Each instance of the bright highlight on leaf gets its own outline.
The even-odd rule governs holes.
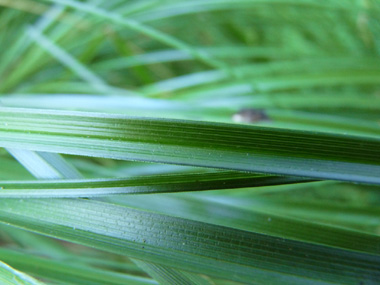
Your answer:
[[[35,285],[42,284],[33,278],[13,268],[2,262],[0,262],[0,280],[1,284],[8,285],[16,284],[27,285]]]

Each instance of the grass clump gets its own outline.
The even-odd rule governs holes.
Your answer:
[[[281,1],[223,0],[184,1],[19,0],[0,2],[0,280],[6,284],[285,284],[311,283],[374,284],[380,279],[380,221],[379,216],[380,152],[380,0]]]

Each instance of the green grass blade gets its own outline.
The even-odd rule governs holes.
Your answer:
[[[242,231],[224,227],[146,212],[95,201],[79,199],[74,200],[52,199],[28,200],[2,199],[0,203],[0,218],[1,222],[67,240],[114,252],[180,269],[211,275],[243,282],[281,282],[285,284],[295,284],[313,280],[313,282],[334,282],[338,279],[343,283],[364,281],[371,282],[379,278],[380,257],[305,243]]]
[[[171,49],[173,50],[163,50],[150,53],[142,54],[120,58],[107,60],[97,63],[93,66],[95,70],[103,71],[118,70],[122,70],[124,69],[142,65],[146,65],[160,63],[165,63],[179,61],[186,61],[193,60],[193,57],[189,54],[181,50]],[[294,56],[290,50],[269,47],[261,48],[255,48],[243,46],[232,46],[228,47],[214,47],[210,48],[204,47],[199,47],[193,48],[201,52],[206,52],[211,54],[216,58],[230,59],[253,58],[260,58],[264,57],[271,58],[285,58]]]
[[[87,267],[98,267],[115,272],[122,272],[128,274],[134,274],[140,276],[144,276],[142,271],[133,263],[129,261],[127,257],[114,254],[78,245],[64,243],[60,240],[59,240],[6,225],[0,224],[1,233],[8,236],[14,243],[7,243],[1,248],[21,252],[38,257],[42,257],[60,261],[64,261],[70,264],[75,263],[84,265]],[[68,246],[80,249],[80,253],[74,250],[68,250]],[[33,274],[38,275],[37,269]]]
[[[237,121],[234,117],[242,110],[238,105],[252,106],[254,110],[260,109],[269,119],[250,123],[247,117],[248,123],[265,126],[321,131],[353,135],[380,137],[380,126],[375,119],[367,119],[360,117],[352,118],[351,113],[355,112],[376,115],[380,110],[380,100],[375,96],[363,96],[344,94],[338,97],[333,94],[323,96],[315,94],[300,95],[292,94],[276,94],[247,97],[221,98],[220,92],[216,92],[219,96],[206,99],[191,100],[182,102],[178,100],[167,100],[152,98],[117,96],[79,95],[55,94],[53,98],[47,94],[20,95],[14,94],[3,97],[1,101],[6,107],[21,107],[27,105],[34,108],[91,111],[100,112],[121,113],[132,116],[155,117],[161,117],[177,119],[190,119],[195,117],[199,120],[208,121],[230,122]],[[342,107],[351,111],[350,116],[340,113]],[[331,114],[319,113],[320,109],[331,112]],[[341,103],[344,98],[344,104]]]
[[[59,154],[27,151],[23,150],[17,151],[14,150],[10,152],[32,173],[38,178],[56,178],[63,177],[68,179],[73,178],[80,179],[81,175],[76,169],[64,160]],[[177,270],[176,269],[151,263],[148,264],[143,261],[138,261],[132,259],[136,264],[154,278],[159,278],[160,282],[164,284],[172,281],[173,280],[180,281],[181,284],[208,284],[205,279],[195,274]],[[52,269],[49,263],[51,274],[48,269],[47,275],[56,280],[58,275],[62,272],[55,269],[56,266],[62,268],[66,267],[67,271],[63,276],[67,282],[66,274],[71,275],[78,269],[73,270],[65,265],[55,264]],[[81,278],[85,278],[83,283],[87,285],[94,276],[90,271],[91,278],[82,274],[86,271],[86,267],[81,269],[79,276],[74,275],[72,277],[76,283],[80,283]],[[95,275],[96,280],[105,279],[107,283],[112,282],[108,280],[113,278],[112,273],[110,273],[105,271],[104,274],[98,272]],[[141,283],[144,281],[137,278],[130,278],[129,283]],[[117,280],[124,276],[116,276],[114,281],[122,284],[129,281],[127,280]],[[37,245],[42,246],[39,244],[41,237],[35,238],[29,236],[26,238],[36,241]],[[61,248],[51,245],[52,249],[59,254],[62,254]],[[29,258],[29,261],[20,265],[30,269]],[[45,266],[40,264],[37,268],[37,273],[40,274],[40,269]],[[34,262],[32,268],[34,268],[34,264],[39,262]],[[88,185],[84,185],[84,187],[88,187]],[[54,171],[50,170],[51,167]]]
[[[80,174],[63,159],[59,154],[51,155],[49,153],[39,152],[33,152],[25,150],[17,149],[7,149],[7,151],[21,163],[34,176],[41,179],[53,179],[70,177],[71,178],[81,178]]]
[[[290,177],[257,175],[246,173],[222,171],[220,172],[160,175],[133,177],[126,179],[86,179],[64,180],[30,181],[0,181],[0,197],[4,198],[51,197],[90,197],[117,194],[139,194],[193,191],[240,188],[293,183],[307,182],[311,180]]]
[[[125,197],[110,197],[105,199],[109,202],[139,209],[192,220],[258,233],[311,243],[334,247],[366,253],[380,255],[380,237],[374,233],[370,234],[344,228],[317,223],[319,215],[323,214],[323,211],[308,216],[306,211],[296,217],[289,216],[288,213],[292,214],[291,210],[285,211],[281,211],[281,204],[274,204],[272,208],[270,203],[263,204],[256,202],[258,195],[252,195],[252,191],[247,189],[247,194],[239,200],[234,197],[231,192],[225,191],[217,196],[216,191],[194,195],[182,193],[180,194],[160,195],[148,198],[140,195]],[[334,219],[328,212],[326,218]],[[335,211],[334,216],[339,216],[339,213]],[[353,214],[351,218],[352,220],[355,215]],[[370,224],[371,219],[367,220]],[[204,213],[207,208],[207,214]],[[296,207],[292,210],[296,211]]]
[[[54,260],[50,258],[44,258],[25,252],[7,249],[0,249],[0,254],[3,260],[15,267],[19,268],[25,271],[38,276],[41,278],[72,284],[112,284],[116,285],[127,284],[134,284],[138,285],[143,284],[158,284],[154,280],[115,272],[111,272],[100,268],[94,268],[75,262],[68,262],[65,260]]]
[[[134,259],[134,262],[141,268],[145,271],[152,277],[160,283],[158,284],[167,284],[169,285],[184,284],[192,285],[190,284],[205,285],[209,285],[213,284],[208,280],[199,275],[167,267],[156,264],[138,260]]]
[[[312,221],[333,227],[350,229],[356,232],[356,236],[360,239],[361,233],[368,233],[375,236],[379,236],[380,216],[380,208],[378,207],[380,199],[379,190],[378,186],[370,185],[360,185],[344,183],[328,182],[327,181],[308,184],[287,185],[274,187],[268,187],[263,191],[256,191],[253,193],[249,191],[242,191],[236,190],[223,193],[217,193],[220,191],[213,191],[211,196],[208,192],[198,193],[197,198],[204,200],[204,204],[208,201],[218,202],[224,205],[234,206],[250,211],[253,209],[267,215],[268,219],[272,215],[299,219],[305,222]],[[368,244],[376,245],[376,242],[360,243],[356,244],[361,247]],[[371,252],[378,252],[378,248],[367,249]],[[339,239],[343,241],[345,238],[341,236]],[[320,240],[323,242],[323,235]]]
[[[134,31],[141,33],[167,45],[175,48],[181,50],[185,51],[190,54],[195,58],[213,67],[222,68],[226,66],[217,60],[213,59],[209,54],[201,52],[195,49],[178,39],[167,34],[154,29],[136,21],[131,19],[126,18],[116,13],[104,10],[104,9],[85,3],[77,2],[79,1],[63,0],[48,0],[51,2],[58,3],[68,7],[71,7],[78,10],[78,11],[82,11],[122,26],[124,26]]]
[[[1,108],[0,118],[3,123],[0,127],[0,147],[21,148],[38,151],[43,151],[121,159],[147,161],[256,172],[324,179],[331,179],[376,184],[380,184],[380,140],[371,138],[268,128],[190,121],[138,118],[132,118],[120,115],[112,115],[96,113],[89,113]]]
[[[317,222],[337,227],[342,227],[352,229],[360,232],[369,233],[373,235],[379,235],[380,218],[380,208],[369,205],[365,206],[349,206],[342,203],[335,203],[335,205],[330,204],[322,205],[314,204],[305,199],[305,202],[295,202],[293,203],[285,201],[280,202],[275,200],[271,202],[271,199],[257,199],[255,204],[259,204],[262,210],[279,215],[285,215],[296,218],[306,220],[312,219]]]
[[[16,285],[14,284],[21,285],[39,285],[44,284],[27,275],[9,266],[3,262],[0,261],[0,283],[6,285]]]
[[[306,0],[254,0],[256,1],[248,0],[236,0],[232,2],[229,0],[209,0],[205,1],[199,0],[191,1],[170,1],[162,5],[155,9],[151,9],[147,11],[142,11],[141,14],[136,16],[143,21],[150,21],[173,17],[183,16],[188,14],[223,10],[232,11],[235,9],[243,9],[248,10],[257,9],[267,6],[278,6],[308,7],[314,10],[330,10],[332,11],[337,10],[350,11],[348,10],[358,9],[360,4],[357,4],[349,0],[343,1],[327,1],[321,2]]]
[[[38,253],[42,256],[53,258],[64,258],[70,256],[70,252],[68,252],[64,245],[60,243],[55,239],[40,235],[20,229],[12,227],[2,224],[0,227],[1,232],[5,234],[11,240],[16,244],[17,244],[17,248],[28,249],[34,252]],[[2,248],[16,247],[15,245],[3,244]]]
[[[51,41],[36,29],[31,26],[27,31],[28,35],[42,48],[46,51],[50,53],[61,62],[66,66],[72,70],[80,78],[90,83],[93,87],[98,89],[104,92],[110,92],[112,89],[105,82],[77,60],[61,48]]]
[[[198,72],[179,76],[154,83],[143,87],[142,92],[147,95],[152,96],[157,96],[161,94],[166,94],[170,92],[178,97],[177,93],[182,92],[182,96],[186,95],[188,88],[200,88],[214,84],[213,88],[218,88],[218,85],[228,82],[247,85],[250,87],[252,93],[259,93],[308,88],[348,85],[372,85],[377,86],[380,78],[379,61],[376,57],[372,58],[361,58],[358,60],[350,58],[333,57],[331,58],[317,58],[287,61],[277,61],[273,63],[253,64],[234,67],[230,67],[230,72],[235,76],[231,78],[230,74],[224,70],[214,70]]]

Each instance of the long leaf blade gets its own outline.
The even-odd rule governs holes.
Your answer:
[[[116,194],[138,194],[178,192],[241,188],[304,182],[308,182],[310,180],[290,177],[257,175],[246,173],[222,171],[220,172],[161,175],[144,176],[121,179],[86,179],[64,180],[26,181],[0,181],[0,197],[4,198],[37,197],[88,197],[109,195]]]
[[[380,139],[349,136],[248,126],[189,121],[140,118],[132,118],[120,115],[112,115],[96,113],[67,112],[63,111],[58,112],[39,110],[0,108],[0,118],[3,123],[0,127],[0,146],[54,152],[121,159],[158,162],[237,170],[324,179],[332,179],[376,184],[380,184]]]
[[[309,244],[202,223],[121,207],[105,203],[80,199],[73,200],[55,199],[50,200],[42,199],[37,200],[29,199],[22,201],[11,199],[1,199],[0,218],[1,222],[64,239],[123,254],[133,257],[177,268],[244,282],[281,282],[288,284],[295,284],[313,280],[313,282],[358,282],[364,280],[372,282],[380,277],[380,257],[376,256]]]

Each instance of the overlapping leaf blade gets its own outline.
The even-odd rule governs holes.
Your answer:
[[[21,197],[90,197],[103,195],[124,194],[133,194],[156,193],[211,190],[220,189],[228,189],[271,185],[305,182],[310,180],[290,177],[257,175],[247,173],[235,172],[221,171],[219,172],[182,174],[164,175],[144,176],[125,179],[87,179],[65,180],[27,181],[0,181],[1,192],[0,197],[20,198]]]
[[[338,278],[343,282],[357,282],[361,280],[372,282],[379,277],[380,260],[378,256],[358,253],[268,236],[187,220],[142,211],[89,200],[29,199],[22,201],[11,199],[1,199],[0,218],[2,222],[49,235],[138,258],[173,267],[249,283],[253,279],[259,282],[283,282],[287,284],[303,283],[308,280],[334,282]]]
[[[22,270],[33,273],[39,277],[60,282],[76,284],[126,284],[157,284],[154,280],[130,275],[107,271],[73,262],[67,262],[67,260],[53,260],[37,256],[31,253],[21,251],[6,249],[0,249],[0,253],[4,260],[5,260],[10,264]]]
[[[1,284],[8,285],[18,284],[21,285],[39,285],[43,283],[41,283],[35,279],[15,269],[0,261],[0,280]]]

